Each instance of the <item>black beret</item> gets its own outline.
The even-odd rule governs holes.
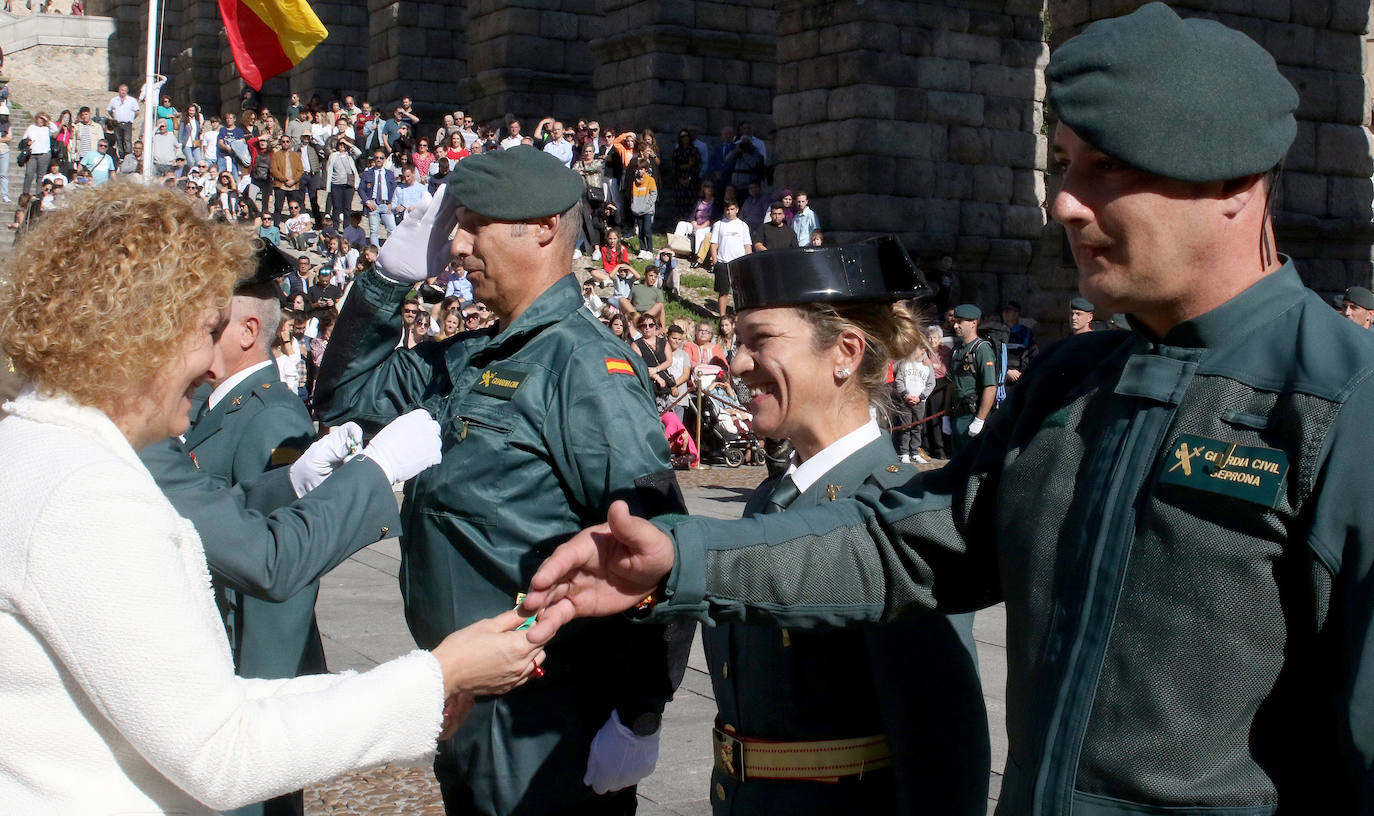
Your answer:
[[[446,179],[447,195],[452,196],[464,207],[496,221],[519,222],[565,212],[581,198],[584,187],[581,177],[552,155],[528,145],[520,145],[510,149],[481,154],[461,160]]]
[[[1349,302],[1364,309],[1370,310],[1374,310],[1374,295],[1369,288],[1359,286],[1354,286],[1347,289],[1344,294],[1343,298],[1343,302]]]
[[[1273,57],[1247,35],[1207,19],[1182,19],[1165,4],[1153,2],[1128,15],[1094,23],[1056,49],[1047,66],[1048,100],[1062,121],[1088,144],[1137,168],[1166,177],[1193,182],[1225,180],[1269,171],[1283,159],[1295,137],[1298,94],[1278,70]]]
[[[1095,311],[1093,304],[1083,297],[1079,296],[1072,299],[1070,303],[1071,309],[1091,313]]]
[[[727,265],[736,310],[827,302],[895,301],[927,296],[932,293],[922,273],[895,237],[882,236],[860,244],[823,247],[804,247],[755,252],[736,259]]]

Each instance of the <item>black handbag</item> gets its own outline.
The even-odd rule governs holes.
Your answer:
[[[16,158],[17,165],[21,167],[25,165],[29,160],[31,156],[31,138],[24,138],[19,142],[18,149],[18,154]]]

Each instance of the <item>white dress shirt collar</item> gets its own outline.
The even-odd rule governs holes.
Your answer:
[[[803,493],[830,470],[862,448],[882,436],[882,431],[875,420],[870,419],[866,424],[843,436],[803,463],[797,464],[795,451],[792,462],[786,474],[791,477],[799,492]]]

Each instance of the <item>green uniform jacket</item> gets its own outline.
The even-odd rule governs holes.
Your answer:
[[[512,608],[538,565],[556,547],[581,528],[603,521],[610,502],[621,497],[642,508],[682,508],[662,429],[650,399],[645,369],[639,360],[585,309],[574,277],[560,278],[508,326],[398,350],[399,310],[409,288],[368,271],[356,281],[331,338],[316,389],[316,408],[330,425],[351,419],[373,428],[417,407],[424,407],[442,426],[443,459],[406,485],[403,519],[401,589],[412,634],[421,647],[432,647],[453,630]],[[603,619],[563,630],[547,649],[546,676],[501,697],[482,700],[454,738],[443,746],[437,768],[450,768],[465,781],[476,813],[557,813],[594,796],[582,782],[591,739],[613,710],[661,709],[680,679],[688,642],[674,641],[671,668],[664,627],[640,627],[622,619]]]
[[[853,738],[886,733],[893,750],[892,767],[834,783],[780,780],[736,780],[718,770],[713,771],[711,800],[716,816],[761,816],[765,814],[939,814],[943,816],[982,816],[986,813],[990,762],[989,735],[973,635],[973,613],[954,616],[908,616],[892,623],[823,631],[782,630],[766,624],[730,624],[704,628],[702,633],[719,715],[718,727],[730,726],[741,737],[779,741],[800,741]],[[884,434],[837,464],[788,505],[788,511],[831,502],[829,487],[836,486],[835,497],[852,496],[864,483],[898,486],[916,474],[913,465],[898,465],[890,439]],[[761,515],[780,479],[766,481],[749,499],[744,515]]]
[[[307,495],[297,500],[286,467],[272,470],[254,479],[229,488],[196,467],[178,439],[171,439],[145,448],[138,454],[179,514],[191,521],[198,530],[215,582],[266,601],[281,602],[304,590],[353,553],[379,539],[399,534],[400,522],[395,497],[380,467],[368,459],[345,463]]]
[[[1374,482],[1369,473],[1374,422],[1374,343],[1303,286],[1290,263],[1223,305],[1154,339],[1137,332],[1103,332],[1069,338],[1041,356],[965,455],[892,491],[861,490],[857,500],[734,522],[687,521],[674,530],[679,560],[660,609],[732,621],[767,618],[791,627],[890,618],[909,607],[959,612],[1005,599],[1008,613],[1008,758],[998,813],[1089,816],[1159,814],[1198,816],[1374,812]]]
[[[310,444],[315,428],[301,400],[279,381],[277,367],[272,362],[249,375],[208,412],[195,421],[185,437],[184,448],[203,472],[229,486],[256,478],[270,468],[291,463]],[[319,584],[315,580],[286,600],[276,603],[259,600],[217,581],[215,589],[223,611],[238,674],[245,677],[275,679],[325,671],[324,654],[313,612]]]

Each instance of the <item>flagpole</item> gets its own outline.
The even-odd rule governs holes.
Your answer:
[[[142,171],[145,183],[153,184],[152,169],[152,139],[156,109],[155,70],[155,59],[157,38],[158,0],[149,0],[149,13],[148,17],[145,92],[146,97],[143,101],[145,111],[142,141],[145,147]]]

